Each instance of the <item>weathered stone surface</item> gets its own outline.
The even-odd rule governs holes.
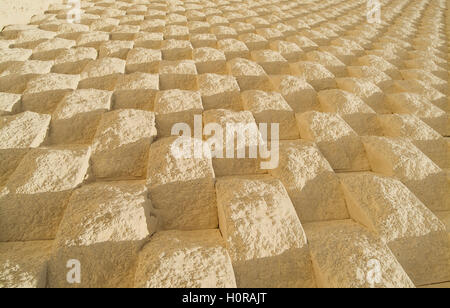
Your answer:
[[[219,211],[219,225],[232,261],[238,287],[315,287],[315,282],[309,252],[304,231],[286,191],[280,181],[267,176],[258,176],[254,177],[233,177],[219,179],[216,184],[217,200]],[[243,207],[242,200],[247,200]]]
[[[316,91],[327,90],[325,89],[336,88],[335,75],[328,71],[325,67],[318,63],[302,61],[297,63],[291,64],[291,69],[295,76],[299,76],[303,78],[310,84],[314,87]]]
[[[161,90],[177,89],[190,90],[198,90],[197,71],[194,60],[183,60],[181,61],[161,61],[159,71],[160,84]]]
[[[143,48],[135,48],[130,50],[127,56],[126,61],[126,69],[127,73],[139,72],[148,73],[158,73],[159,65],[162,59],[162,54],[160,50],[149,49]]]
[[[237,58],[232,60],[227,63],[229,73],[237,79],[239,86],[242,91],[249,90],[256,90],[269,91],[272,89],[272,85],[266,73],[262,67],[256,63],[246,59],[241,58]]]
[[[74,191],[69,201],[56,238],[54,250],[49,263],[48,280],[50,287],[132,287],[138,252],[155,230],[156,226],[156,219],[152,214],[152,207],[147,195],[147,190],[144,182],[110,182],[87,185]],[[66,279],[67,263],[71,259],[79,260],[81,267],[81,284],[69,284]]]
[[[232,76],[215,74],[203,74],[198,76],[198,81],[201,95],[202,95],[203,106],[205,110],[216,109],[221,109],[225,108],[230,109],[240,109],[241,107],[240,88],[236,79]]]
[[[112,91],[115,87],[117,80],[121,74],[125,72],[126,61],[120,59],[114,58],[102,58],[95,61],[90,62],[84,69],[81,74],[81,80],[78,87],[80,89],[87,89],[91,88],[95,89]]]
[[[145,177],[146,171],[146,165],[150,145],[156,137],[157,133],[155,125],[155,115],[153,112],[130,109],[124,109],[103,114],[94,137],[93,144],[92,167],[95,176],[101,178],[112,178],[119,179],[140,178]]]
[[[197,70],[199,74],[210,73],[224,74],[227,70],[226,65],[226,58],[225,54],[221,51],[214,48],[206,47],[201,47],[203,48],[198,48],[193,51],[193,58],[195,62]]]
[[[151,144],[148,163],[147,181],[152,201],[159,218],[159,227],[164,230],[190,230],[213,229],[218,227],[217,208],[214,188],[215,176],[211,161],[207,156],[203,155],[203,144],[201,140],[188,137],[168,137]],[[195,154],[198,146],[201,155]]]
[[[114,109],[121,109],[130,108],[132,109],[153,110],[154,106],[154,102],[156,94],[159,90],[159,79],[158,75],[137,72],[132,74],[122,75],[119,77],[115,86],[114,97]]]
[[[373,233],[350,220],[343,220],[339,221],[310,223],[305,225],[305,229],[311,253],[311,257],[318,287],[351,288],[367,288],[371,287],[382,288],[413,288],[414,284],[410,279],[387,246]]]
[[[150,242],[143,249],[139,256],[139,262],[136,271],[134,287],[143,288],[232,288],[236,287],[235,277],[230,258],[219,230],[204,230],[200,231],[165,231],[159,232],[152,237]]]
[[[315,142],[334,170],[345,171],[354,171],[369,170],[369,165],[364,148],[360,138],[355,132],[339,115],[328,113],[323,113],[312,111],[301,114],[296,114],[297,122],[300,132],[301,138]]]
[[[450,261],[450,242],[444,226],[432,212],[424,206],[422,202],[398,180],[369,173],[345,174],[340,177],[342,181],[348,207],[351,217],[379,235],[392,251],[415,285],[421,285],[446,281],[450,278],[450,270],[447,265]]]
[[[0,241],[48,240],[54,238],[63,215],[67,200],[72,190],[83,182],[89,166],[90,148],[83,146],[66,148],[51,148],[33,149],[28,152],[8,179],[0,197]]]
[[[51,241],[37,241],[33,242],[22,242],[0,243],[0,288],[45,288],[47,283],[47,263],[51,250],[53,242]]]

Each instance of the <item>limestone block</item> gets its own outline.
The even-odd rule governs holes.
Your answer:
[[[449,119],[447,113],[434,105],[422,95],[413,93],[403,92],[401,93],[391,94],[386,96],[387,103],[393,112],[401,114],[411,114],[418,117],[439,133],[444,136],[450,135],[450,128]]]
[[[134,41],[128,41],[124,40],[122,41],[116,40],[113,40],[102,43],[99,48],[99,58],[118,58],[124,60],[127,58],[128,52],[132,49],[134,45]]]
[[[136,35],[140,30],[140,26],[131,25],[127,25],[121,24],[118,26],[116,26],[112,29],[111,34],[111,40],[116,41],[133,41]]]
[[[296,141],[282,141],[280,144],[280,161],[277,168],[269,171],[270,174],[281,181],[286,189],[301,221],[304,222],[345,219],[349,218],[345,203],[338,179],[330,165],[323,156],[315,144],[302,140]]]
[[[334,75],[323,66],[321,64],[314,62],[301,61],[293,64],[291,64],[291,70],[294,75],[300,77],[304,79],[318,91],[329,89],[337,87]]]
[[[344,77],[347,75],[346,68],[345,64],[343,63],[338,59],[330,53],[326,52],[315,51],[311,51],[306,54],[306,57],[307,61],[315,62],[320,64],[322,65],[329,71],[337,77]]]
[[[159,227],[163,230],[190,230],[213,229],[218,227],[217,209],[214,186],[215,176],[211,161],[206,155],[195,155],[197,145],[201,152],[204,145],[201,140],[188,137],[170,137],[161,139],[151,145],[150,150],[147,177],[147,181],[152,201],[159,219]]]
[[[448,145],[444,138],[438,133],[414,115],[402,114],[395,114],[391,115],[383,115],[378,118],[379,122],[382,127],[385,136],[392,137],[402,137],[407,138],[436,164],[443,169],[450,168],[450,157]]]
[[[51,74],[47,74],[35,78],[28,82],[27,87],[22,98],[22,109],[26,111],[32,111],[40,113],[52,113],[57,104],[64,96],[66,94],[71,92],[77,88],[80,77],[77,75]]]
[[[295,43],[300,48],[305,52],[310,52],[315,50],[319,47],[315,42],[304,36],[299,35],[295,35],[286,38],[287,41]]]
[[[227,26],[215,26],[211,28],[211,32],[220,40],[221,39],[235,38],[239,35],[238,34],[234,28]]]
[[[21,95],[9,93],[6,93],[0,92],[0,116],[15,114],[19,112],[21,108]]]
[[[285,100],[281,94],[276,92],[267,92],[256,90],[242,92],[242,101],[243,109],[252,112],[257,124],[264,123],[271,125],[274,123],[279,123],[279,136],[275,136],[281,140],[288,139],[299,139],[299,133],[296,123],[294,111]],[[275,138],[272,135],[270,139]]]
[[[94,136],[102,114],[111,109],[112,96],[112,92],[92,89],[86,89],[84,90],[77,90],[65,96],[56,108],[52,115],[50,138],[51,144],[91,144],[93,140]]]
[[[169,137],[172,135],[171,131],[173,126],[178,123],[187,123],[193,132],[194,130],[194,115],[199,114],[201,115],[203,110],[202,99],[200,92],[174,89],[159,92],[156,96],[154,110],[156,114],[156,125],[159,137]]]
[[[373,83],[379,87],[383,90],[391,83],[392,79],[387,74],[373,66],[348,66],[347,69],[349,77],[359,78],[363,78]]]
[[[225,39],[217,41],[217,45],[218,49],[222,51],[225,55],[227,59],[227,61],[229,61],[235,58],[249,58],[250,56],[250,52],[248,48],[245,43],[239,40],[235,39]]]
[[[197,70],[199,74],[210,73],[224,74],[227,70],[226,65],[226,59],[225,54],[221,51],[217,49],[208,47],[203,47],[201,48],[194,49],[193,56],[196,66]]]
[[[205,110],[216,109],[241,109],[240,88],[237,81],[233,76],[214,74],[201,74],[198,78],[199,87],[203,102],[203,106]]]
[[[445,173],[439,167],[408,140],[401,138],[373,137],[364,137],[363,141],[371,167],[372,171],[388,176],[395,176],[413,192],[427,207],[433,211],[444,211],[450,209],[450,202],[447,178]]]
[[[31,56],[32,54],[32,50],[28,49],[17,48],[13,48],[11,49],[4,49],[0,50],[0,67],[5,67],[16,62],[20,62],[28,60]]]
[[[150,243],[145,246],[139,256],[139,260],[136,272],[134,286],[140,288],[236,288],[236,282],[234,273],[230,258],[219,230],[204,230],[200,231],[164,231],[156,233],[151,239]]]
[[[134,47],[137,48],[143,48],[156,50],[160,48],[162,44],[163,38],[163,34],[159,32],[140,32],[135,35],[134,43]],[[141,30],[143,30],[142,27],[141,25]]]
[[[314,42],[319,46],[322,46],[329,45],[331,39],[329,38],[324,34],[318,31],[310,29],[307,29],[299,31],[299,34],[304,36],[308,38]]]
[[[319,92],[318,95],[318,99],[320,103],[322,111],[339,114],[359,136],[370,135],[382,135],[382,130],[378,122],[378,116],[362,99],[351,93],[343,90],[332,89]]]
[[[370,230],[377,233],[380,237],[389,247],[415,285],[421,285],[448,281],[450,277],[450,269],[447,265],[450,261],[450,242],[444,226],[432,212],[424,206],[422,202],[398,180],[370,173],[340,175],[349,211],[352,218],[362,224]]]
[[[232,60],[227,63],[229,73],[235,77],[238,82],[239,86],[242,91],[249,90],[255,90],[270,91],[273,87],[268,76],[262,67],[256,63],[252,61],[245,59],[241,58],[237,58]]]
[[[78,47],[65,50],[56,57],[54,66],[52,68],[52,72],[62,74],[80,74],[88,63],[92,61],[97,59],[97,51],[95,48],[83,47]]]
[[[372,66],[385,73],[393,79],[396,80],[401,80],[403,76],[402,75],[397,67],[388,61],[381,57],[374,55],[366,55],[359,58],[358,59],[358,64],[362,66]]]
[[[1,76],[16,75],[26,75],[24,76],[30,79],[33,77],[38,77],[39,75],[51,73],[52,69],[53,64],[54,66],[54,61],[27,60],[22,62],[16,62],[10,65],[0,74]]]
[[[150,145],[155,138],[157,133],[155,126],[155,115],[153,112],[130,109],[123,109],[103,114],[96,132],[93,143],[92,167],[95,176],[99,178],[111,178],[118,179],[141,178],[145,176],[146,172],[146,165]]]
[[[216,48],[217,43],[217,39],[215,35],[214,34],[206,33],[200,33],[198,34],[191,34],[190,36],[190,40],[194,48],[200,48],[205,47]]]
[[[320,222],[305,224],[305,229],[311,252],[311,256],[318,287],[341,288],[414,288],[413,283],[388,247],[373,233],[351,220],[341,220],[343,221]]]
[[[181,40],[169,39],[162,42],[161,49],[163,60],[170,61],[189,60],[193,58],[193,47],[189,40]]]
[[[160,84],[161,90],[177,89],[188,90],[198,90],[197,71],[194,60],[183,60],[181,61],[161,61],[159,71]]]
[[[394,82],[392,93],[404,92],[408,92],[422,95],[424,97],[437,107],[443,110],[448,112],[450,110],[449,108],[448,97],[434,88],[418,80],[399,80]]]
[[[0,241],[18,241],[45,240],[54,238],[65,209],[66,202],[73,189],[83,182],[89,166],[90,148],[85,146],[74,146],[62,148],[45,148],[33,149],[28,152],[8,179],[0,199]]]
[[[402,77],[406,80],[418,80],[426,84],[431,86],[437,90],[444,94],[448,94],[449,93],[448,84],[447,80],[442,79],[427,71],[418,69],[411,69],[409,70],[402,70],[401,73]]]
[[[119,77],[115,87],[114,96],[114,108],[117,109],[128,108],[148,110],[153,110],[154,102],[156,94],[159,90],[159,80],[158,75],[137,72],[126,75],[122,75]]]
[[[121,74],[125,73],[126,61],[120,59],[114,58],[102,58],[95,61],[90,62],[84,69],[81,74],[81,80],[78,87],[80,89],[89,89],[89,88],[101,90],[113,91],[115,87],[117,80]]]
[[[251,56],[252,60],[262,66],[266,73],[271,75],[288,74],[290,73],[290,67],[288,62],[277,52],[273,51],[269,49],[264,50],[252,51]]]
[[[185,26],[173,25],[169,25],[164,28],[164,38],[167,39],[187,40],[189,37],[189,28]]]
[[[253,33],[244,33],[246,34],[242,34],[238,37],[240,41],[244,42],[248,49],[248,50],[253,51],[267,49],[269,45],[269,43],[263,36]]]
[[[208,110],[203,113],[203,123],[204,127],[212,123],[217,124],[221,127],[222,132],[210,132],[211,136],[204,137],[211,142],[217,155],[213,156],[212,162],[216,176],[242,175],[260,173],[266,173],[266,170],[260,170],[260,159],[257,154],[251,157],[250,152],[250,148],[259,146],[265,144],[263,140],[255,120],[251,112],[247,111],[233,111],[225,109],[217,109],[213,110]],[[223,143],[220,144],[221,139],[217,140],[216,134],[223,136]],[[244,153],[241,158],[238,153]],[[233,154],[231,158],[227,153]],[[216,147],[221,146],[221,149]]]
[[[80,34],[76,41],[78,47],[89,47],[97,49],[99,49],[101,45],[105,42],[109,40],[109,33],[105,32],[98,31],[98,32],[91,29],[91,31],[86,33]]]
[[[211,27],[210,23],[205,21],[193,20],[195,21],[190,21],[188,22],[189,32],[191,34],[190,38],[192,38],[192,35],[199,34],[204,34],[209,32],[209,30]]]
[[[159,64],[162,59],[162,54],[160,50],[156,50],[143,48],[135,48],[130,50],[127,56],[126,63],[126,72],[129,73],[139,72],[146,73],[158,73],[159,69]]]
[[[249,23],[237,21],[237,22],[232,23],[230,26],[234,28],[237,32],[239,34],[250,33],[254,33],[255,31],[255,26]]]
[[[164,37],[164,33],[161,33],[164,31],[166,23],[164,19],[157,18],[157,19],[148,18],[143,22],[141,24],[141,29],[142,31],[155,32],[160,32]],[[163,16],[159,16],[163,18],[165,17]],[[157,11],[160,13],[161,13],[161,11]]]
[[[350,65],[355,62],[357,58],[355,54],[348,48],[340,46],[321,46],[323,47],[319,47],[319,51],[324,53],[328,55],[329,54],[330,54],[337,59],[346,65]],[[334,63],[335,59],[333,59]]]
[[[43,42],[38,45],[33,49],[33,53],[30,59],[37,60],[46,61],[51,60],[59,56],[63,52],[75,46],[77,42],[70,40],[59,38],[55,38]]]
[[[47,263],[51,250],[53,242],[51,241],[36,241],[34,242],[22,242],[0,243],[0,288],[46,288],[47,270]]]
[[[289,62],[291,63],[300,61],[302,58],[303,52],[301,48],[296,44],[295,43],[282,40],[280,40],[276,41],[270,42],[270,47],[271,49],[276,51],[281,54],[281,56]]]
[[[446,227],[447,233],[449,233],[450,235],[450,211],[442,211],[440,212],[436,212],[434,213],[439,219]]]
[[[334,170],[345,171],[354,171],[369,170],[369,165],[361,139],[351,127],[337,114],[326,113],[322,113],[314,111],[310,111],[302,114],[296,114],[297,122],[300,132],[300,138],[315,142]]]
[[[74,191],[70,199],[55,240],[54,250],[49,263],[48,277],[49,287],[133,287],[133,278],[139,250],[154,232],[156,227],[156,219],[152,214],[152,206],[150,200],[146,197],[148,193],[144,182],[109,182],[87,185]],[[80,263],[81,284],[68,284],[66,277],[67,269],[66,264],[69,259],[77,259]]]
[[[286,101],[291,107],[295,113],[300,113],[312,110],[320,110],[320,106],[317,99],[317,94],[313,87],[309,84],[302,78],[289,75],[280,75],[278,76],[270,76],[271,81],[274,86],[275,90],[281,93]]]
[[[251,287],[316,287],[306,238],[300,221],[285,189],[280,181],[268,176],[252,176],[250,177],[232,177],[222,178],[217,181],[216,187],[220,229],[232,261],[238,288]],[[246,200],[244,207],[242,200]]]

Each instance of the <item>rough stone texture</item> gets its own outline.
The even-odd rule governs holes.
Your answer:
[[[55,240],[54,249],[49,264],[48,279],[50,287],[132,287],[138,251],[155,231],[157,219],[151,214],[152,206],[147,197],[147,191],[144,180],[140,182],[119,182],[97,183],[85,186],[74,191],[69,201]],[[79,260],[81,265],[81,283],[70,285],[66,279],[66,264],[69,259]]]
[[[237,287],[311,287],[315,286],[310,256],[304,231],[287,193],[280,181],[267,176],[255,176],[253,177],[232,177],[219,179],[216,184],[217,198],[219,213],[219,225],[232,261],[236,277]],[[247,201],[243,207],[242,200]]]
[[[135,276],[135,287],[142,288],[166,288],[170,287],[181,288],[236,288],[236,282],[234,273],[230,258],[219,230],[204,230],[202,231],[165,231],[159,232],[152,237],[150,242],[143,249],[139,256],[139,260]]]
[[[412,286],[404,271],[417,287],[448,286],[448,243],[442,225],[449,231],[450,145],[448,67],[449,5],[447,0],[381,0],[381,23],[371,23],[366,0],[251,1],[105,0],[81,0],[80,20],[73,20],[73,4],[59,0],[0,0],[0,286],[15,287],[45,287],[48,252],[58,233],[73,240],[80,230],[93,239],[92,246],[60,245],[54,253],[51,286],[67,286],[66,252],[82,259],[82,283],[70,287],[136,286],[199,287],[317,286],[401,287]],[[225,204],[233,204],[238,211],[229,218],[243,227],[237,230],[256,254],[237,265],[233,248],[221,240],[217,200],[227,195]],[[135,199],[152,201],[152,230],[134,246],[128,240],[141,225],[128,210]],[[198,150],[194,156],[174,156],[181,140],[197,141],[185,148]],[[303,236],[298,222],[288,223],[297,217],[303,223],[317,223],[314,232]],[[118,211],[102,212],[92,204],[110,200]],[[93,237],[117,229],[113,241],[97,243]],[[142,249],[155,229],[161,238],[143,253]],[[66,213],[66,205],[75,190],[84,194]],[[256,241],[251,232],[259,232],[271,239],[270,245]],[[384,271],[378,284],[377,263],[368,256],[380,261]],[[265,204],[288,205],[268,213]],[[280,123],[280,136],[272,134],[273,123]],[[232,142],[245,141],[239,148],[226,143],[227,135]],[[78,223],[80,213],[93,224]],[[188,255],[184,245],[200,248]],[[142,277],[135,271],[140,256]],[[227,131],[228,124],[237,125],[238,131]],[[216,196],[216,178],[223,194]],[[364,227],[343,220],[351,218]],[[271,256],[259,258],[261,250]],[[150,280],[147,270],[157,273]]]

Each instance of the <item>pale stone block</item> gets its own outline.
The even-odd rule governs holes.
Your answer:
[[[194,48],[200,48],[205,47],[216,48],[217,43],[217,39],[215,35],[214,34],[206,33],[200,33],[198,34],[191,34],[190,36],[190,40]]]
[[[68,40],[60,38],[55,38],[43,42],[38,45],[33,49],[33,53],[31,57],[32,60],[37,60],[46,61],[54,59],[60,55],[63,52],[75,46],[76,42],[72,40]]]
[[[161,90],[177,89],[188,90],[198,90],[197,71],[194,60],[184,60],[182,61],[161,61],[159,71],[160,84]]]
[[[317,99],[317,94],[313,87],[309,84],[302,78],[289,75],[282,75],[280,76],[270,76],[271,81],[274,86],[275,90],[281,93],[287,102],[291,107],[295,113],[300,113],[313,110],[320,111],[320,106]]]
[[[251,54],[251,59],[261,65],[267,74],[271,75],[290,74],[290,67],[288,62],[282,57],[280,53],[273,51],[269,49],[263,50],[253,51]]]
[[[214,188],[215,176],[210,157],[203,155],[195,156],[196,146],[202,151],[204,146],[201,140],[188,137],[171,137],[161,139],[151,145],[148,162],[147,181],[152,201],[159,219],[159,227],[163,230],[190,230],[213,229],[218,227],[217,207]]]
[[[255,90],[270,91],[273,87],[268,76],[262,67],[256,63],[252,61],[245,59],[241,58],[237,58],[232,60],[227,63],[229,73],[235,77],[242,91],[249,90]]]
[[[315,142],[334,170],[345,171],[356,171],[369,170],[369,165],[361,139],[351,127],[337,114],[323,113],[312,111],[301,114],[296,114],[297,122],[300,132],[301,138]]]
[[[161,47],[163,39],[163,33],[157,32],[140,32],[136,34],[134,41],[134,48],[142,48],[158,50]],[[142,27],[141,25],[141,29],[142,31]]]
[[[402,75],[397,67],[388,61],[381,57],[374,55],[366,55],[359,58],[358,59],[358,64],[364,66],[372,66],[385,73],[389,76],[394,80],[400,80],[402,79]]]
[[[239,40],[243,42],[247,46],[248,50],[253,51],[265,49],[267,49],[269,45],[269,43],[263,36],[253,33],[247,33],[239,35]]]
[[[343,221],[321,222],[305,224],[305,229],[311,252],[311,256],[318,287],[335,288],[415,288],[413,283],[388,247],[373,233],[351,220],[341,220]]]
[[[315,287],[315,281],[305,234],[288,194],[280,181],[268,176],[253,176],[251,177],[232,177],[219,179],[216,184],[217,200],[219,211],[219,225],[232,261],[238,287]],[[247,200],[243,208],[242,200]]]
[[[73,190],[83,182],[89,166],[90,148],[85,146],[74,146],[62,148],[45,148],[33,149],[28,152],[8,179],[0,197],[0,241],[24,241],[53,239],[56,234],[58,227],[64,213],[66,202]]]
[[[450,202],[447,178],[445,173],[431,160],[416,147],[409,140],[402,138],[372,137],[364,137],[363,140],[372,171],[388,176],[395,176],[413,192],[427,207],[433,211],[444,211],[450,209]]]
[[[127,25],[120,24],[119,26],[115,26],[111,31],[111,40],[114,41],[130,41],[132,42],[135,38],[136,34],[140,31],[140,27],[139,26]]]
[[[159,69],[159,64],[162,60],[162,54],[160,50],[149,49],[143,48],[135,48],[130,50],[127,56],[126,63],[126,72],[129,73],[139,72],[146,73],[158,73]]]
[[[115,87],[114,96],[114,109],[123,109],[128,108],[148,110],[153,110],[155,97],[159,90],[159,76],[156,74],[150,74],[137,72],[132,74],[122,75],[119,77]]]
[[[146,165],[148,158],[148,153],[150,145],[156,136],[155,115],[153,112],[130,109],[124,109],[103,114],[96,132],[93,142],[92,168],[95,176],[99,178],[110,178],[119,179],[140,178],[145,177],[146,171]]]
[[[76,40],[77,46],[82,47],[89,47],[97,49],[99,49],[101,44],[108,41],[109,39],[109,33],[105,32],[99,32],[93,31],[92,28],[90,32],[81,34]]]
[[[114,58],[102,58],[95,61],[90,62],[84,69],[81,74],[81,80],[78,86],[79,89],[87,89],[91,88],[101,90],[113,91],[115,87],[117,80],[121,74],[124,74],[125,72],[126,61],[120,59]]]
[[[240,88],[237,81],[233,76],[214,74],[201,74],[198,78],[199,87],[203,102],[203,106],[205,110],[216,109],[240,109],[241,107]]]
[[[328,71],[325,67],[318,63],[314,62],[301,61],[296,63],[291,64],[291,70],[294,75],[302,78],[314,87],[316,91],[319,91],[338,87],[336,86],[335,75]]]
[[[295,43],[300,48],[305,52],[310,52],[315,50],[319,47],[315,42],[304,36],[299,35],[295,35],[286,38],[287,41]]]
[[[196,66],[197,70],[199,74],[210,73],[224,74],[227,70],[226,65],[226,59],[225,54],[221,51],[217,49],[208,47],[194,49],[193,56]]]
[[[74,48],[68,49],[60,53],[58,57],[55,58],[55,63],[52,68],[52,72],[62,74],[80,74],[88,63],[92,61],[97,59],[97,50],[94,48],[83,47]]]
[[[147,197],[148,193],[144,181],[140,182],[112,182],[91,184],[75,190],[70,199],[55,240],[54,250],[49,263],[48,277],[49,287],[132,287],[134,274],[139,251],[145,243],[155,231],[157,221],[152,212],[152,206],[150,201]],[[80,262],[81,270],[81,282],[77,284],[69,284],[66,277],[67,273],[67,261],[74,258]]]
[[[340,60],[330,53],[326,52],[315,51],[311,51],[306,54],[306,60],[320,64],[324,66],[330,72],[337,77],[345,77],[347,74],[346,65],[340,61]]]
[[[134,286],[138,288],[236,288],[236,282],[234,273],[230,258],[219,230],[203,230],[201,231],[165,231],[156,233],[151,239],[150,243],[145,246],[140,254],[134,282]]]
[[[220,40],[223,39],[234,38],[238,36],[238,34],[234,28],[227,26],[222,26],[214,26],[211,28],[211,32]]]
[[[349,77],[362,78],[370,81],[379,87],[383,90],[388,86],[389,86],[392,80],[387,74],[373,66],[348,66],[347,68]]]
[[[235,39],[223,39],[225,40],[220,40],[217,42],[217,46],[225,55],[227,59],[227,61],[229,61],[235,58],[249,58],[250,56],[250,52],[248,48],[245,43],[239,40]]]
[[[200,92],[173,89],[173,90],[160,91],[156,96],[154,110],[156,114],[156,125],[159,137],[168,137],[172,135],[171,131],[175,124],[180,123],[187,123],[190,127],[192,132],[194,129],[194,117],[197,113],[201,115],[203,110],[202,99]]]
[[[300,61],[302,58],[303,52],[301,48],[296,44],[295,43],[282,40],[280,40],[276,41],[270,42],[270,48],[280,53],[288,62],[292,63]]]
[[[65,96],[63,100],[58,105],[52,115],[50,138],[51,144],[91,144],[93,140],[94,136],[102,114],[111,109],[112,96],[112,92],[92,89],[85,90],[77,90]]]
[[[15,114],[19,112],[21,108],[21,95],[17,94],[7,93],[0,92],[0,116]]]
[[[444,94],[448,94],[449,92],[448,81],[440,78],[429,72],[424,70],[418,69],[410,69],[408,70],[402,70],[401,73],[403,79],[408,80],[418,80],[426,84],[431,86],[437,90]]]
[[[304,222],[345,219],[349,218],[344,198],[340,188],[339,180],[328,162],[323,156],[315,144],[301,140],[296,141],[282,141],[280,144],[280,161],[277,168],[269,171],[270,174],[281,181],[285,187],[301,221]]]
[[[46,74],[35,78],[28,82],[27,87],[22,98],[22,109],[26,111],[32,111],[42,113],[52,113],[57,105],[67,93],[71,92],[77,88],[80,79],[79,75],[50,74]]]
[[[161,49],[163,60],[170,61],[190,60],[193,59],[193,47],[190,41],[182,40],[169,39],[162,42]]]
[[[276,92],[267,92],[256,90],[242,92],[242,101],[243,109],[252,112],[257,124],[264,123],[271,125],[274,123],[279,123],[279,136],[275,136],[281,140],[288,139],[299,139],[299,132],[296,123],[294,111],[285,100],[281,94]],[[275,138],[272,135],[270,139]]]
[[[164,29],[163,34],[164,32],[164,38],[167,39],[187,40],[189,37],[189,28],[185,26],[175,25],[167,25]]]
[[[124,60],[127,58],[128,52],[132,49],[134,45],[134,41],[126,41],[112,40],[101,44],[99,48],[99,58],[118,58]]]
[[[36,241],[32,242],[20,242],[0,243],[0,288],[45,288],[47,283],[47,262],[50,255],[53,242],[51,241]]]

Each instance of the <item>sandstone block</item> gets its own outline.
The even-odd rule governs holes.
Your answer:
[[[219,211],[219,225],[232,261],[238,287],[315,287],[315,282],[305,235],[302,226],[286,191],[280,181],[267,176],[255,176],[251,177],[232,177],[219,179],[216,184],[217,200]],[[246,200],[245,208],[242,205],[242,200]]]
[[[114,96],[114,109],[123,109],[128,108],[148,110],[153,110],[156,93],[159,91],[159,80],[158,75],[137,72],[132,74],[122,75],[119,77],[115,87]]]
[[[19,112],[21,108],[21,95],[9,93],[6,93],[0,92],[0,116],[15,114]]]
[[[289,64],[282,56],[282,55],[277,52],[273,51],[269,49],[270,50],[264,50],[252,51],[251,56],[252,60],[256,62],[263,67],[266,73],[271,75],[288,74],[290,73],[290,69]]]
[[[139,72],[146,73],[158,73],[159,69],[159,64],[162,59],[162,54],[160,50],[156,50],[143,48],[135,48],[130,50],[127,56],[126,63],[126,72],[129,73]]]
[[[320,91],[337,87],[334,74],[333,74],[320,64],[315,62],[309,62],[304,61],[291,64],[291,70],[295,76],[301,77],[307,82],[314,87],[316,91]]]
[[[30,59],[37,60],[46,61],[51,60],[55,58],[65,51],[75,46],[77,42],[70,40],[59,38],[55,38],[43,42],[39,44],[33,49],[33,53]]]
[[[193,56],[196,66],[197,70],[199,74],[210,73],[224,74],[227,70],[226,65],[226,59],[225,54],[221,51],[217,49],[208,47],[194,49]]]
[[[273,87],[268,76],[262,67],[256,63],[252,61],[245,59],[237,58],[232,60],[227,63],[229,73],[235,77],[238,82],[239,86],[242,91],[249,90],[255,90],[270,91]]]
[[[55,59],[55,64],[52,68],[52,72],[62,74],[80,74],[88,63],[92,61],[97,59],[97,50],[94,48],[83,47],[74,48],[65,50],[58,55]]]
[[[198,34],[191,34],[190,36],[190,40],[194,48],[200,48],[205,47],[216,48],[217,43],[217,39],[215,35],[214,34],[206,33],[200,33]]]
[[[227,61],[229,61],[235,58],[249,58],[250,56],[250,52],[248,48],[245,43],[239,40],[235,39],[225,39],[217,41],[217,45],[218,49],[220,49],[225,55],[227,59]]]
[[[300,61],[302,58],[303,52],[300,47],[296,44],[295,43],[282,40],[280,40],[276,41],[270,42],[270,47],[271,49],[276,51],[281,54],[281,56],[289,62],[292,63]]]
[[[81,80],[78,87],[80,89],[89,89],[89,88],[101,90],[113,91],[115,87],[116,82],[120,75],[125,73],[126,61],[120,59],[114,58],[102,58],[95,61],[90,62],[84,69],[81,74]]]
[[[202,96],[203,104],[205,110],[214,109],[241,109],[240,88],[237,81],[233,76],[214,74],[201,74],[198,78],[200,92]]]
[[[236,282],[234,273],[230,258],[219,230],[204,230],[200,231],[165,231],[159,232],[153,236],[150,242],[143,249],[139,256],[139,261],[136,272],[134,287],[144,288],[236,288]],[[179,259],[182,263],[182,267],[179,266]]]
[[[311,51],[306,54],[306,60],[309,61],[321,64],[330,72],[337,77],[344,77],[347,75],[346,68],[345,64],[343,63],[333,55],[331,53],[325,52],[315,51]]]
[[[388,86],[389,86],[392,80],[387,74],[373,66],[349,66],[347,68],[349,77],[365,79],[373,83],[379,87],[383,90]]]
[[[267,49],[269,45],[269,43],[263,36],[253,33],[245,33],[247,34],[243,34],[239,35],[239,40],[245,43],[249,51],[254,51],[258,50]]]
[[[161,61],[159,71],[160,84],[161,90],[177,89],[188,90],[197,90],[198,86],[197,77],[197,70],[194,61],[190,60],[185,60],[181,61]]]
[[[163,39],[163,33],[157,32],[140,32],[136,34],[134,41],[134,47],[137,48],[153,49],[154,50],[160,49]],[[142,25],[141,26],[141,30],[143,30]]]
[[[161,49],[163,60],[170,61],[189,60],[193,58],[193,47],[190,41],[184,40],[178,40],[171,39],[162,41]]]
[[[127,58],[128,52],[132,49],[134,45],[134,41],[128,41],[124,40],[122,41],[116,40],[113,40],[102,43],[99,48],[99,58],[118,58],[124,60]]]

